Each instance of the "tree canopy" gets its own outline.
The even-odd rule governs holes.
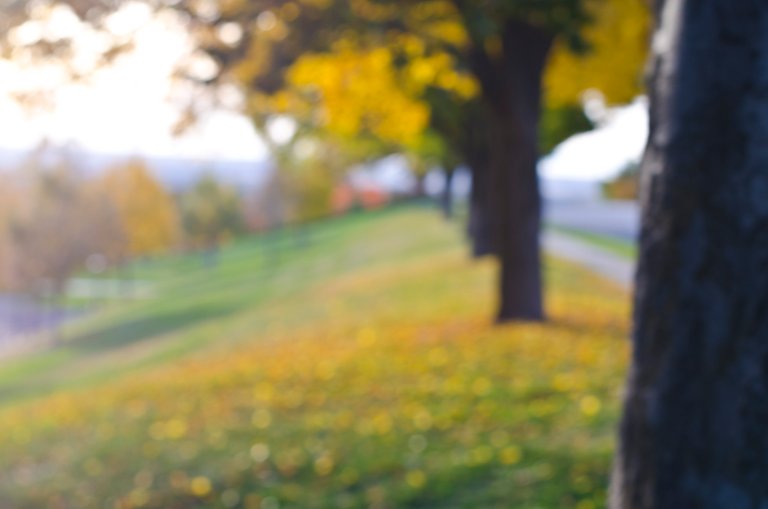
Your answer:
[[[133,160],[109,170],[96,185],[96,189],[110,200],[117,210],[121,224],[127,238],[127,255],[132,257],[155,254],[170,249],[177,240],[179,221],[177,217],[176,208],[172,198],[141,161]]]
[[[182,196],[180,204],[182,224],[187,237],[187,241],[191,247],[203,249],[216,249],[221,242],[231,237],[242,229],[241,208],[240,198],[236,190],[219,182],[212,175],[208,174],[201,177],[192,188]]]

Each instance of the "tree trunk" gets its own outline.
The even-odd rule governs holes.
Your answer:
[[[477,257],[494,254],[493,237],[491,229],[491,218],[490,204],[488,203],[486,182],[489,174],[489,142],[488,125],[485,105],[478,101],[470,104],[465,110],[465,120],[463,133],[460,146],[462,155],[471,172],[471,185],[469,199],[469,205],[467,231],[471,244],[472,256]]]
[[[660,22],[654,41],[651,92],[651,135],[643,163],[641,196],[643,209],[640,258],[636,281],[632,362],[611,492],[611,509],[735,509],[768,507],[768,246],[768,3],[764,1],[705,0],[669,0],[659,3]]]
[[[487,147],[483,147],[484,160],[469,160],[472,178],[469,201],[468,233],[471,243],[472,256],[477,258],[495,253],[493,242],[490,205],[486,197],[486,181],[488,180]]]
[[[444,186],[440,198],[440,206],[444,219],[449,220],[453,219],[454,213],[453,184],[453,179],[456,171],[454,167],[447,167],[443,169],[444,175]]]
[[[539,234],[541,218],[541,204],[536,167],[538,155],[537,147],[542,75],[552,42],[552,35],[540,29],[519,21],[508,21],[503,30],[500,55],[491,54],[485,48],[476,50],[474,61],[475,71],[481,82],[483,99],[486,105],[489,139],[489,156],[488,175],[481,183],[482,201],[488,205],[494,251],[500,262],[498,321],[521,320],[540,320],[544,318]]]
[[[427,195],[425,182],[426,176],[424,173],[420,172],[415,175],[415,180],[412,195],[413,198],[423,198]]]

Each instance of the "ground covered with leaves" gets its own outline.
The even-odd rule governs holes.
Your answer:
[[[407,207],[398,211],[368,214],[345,226],[344,236],[316,235],[293,267],[284,259],[272,299],[262,298],[235,310],[116,345],[104,334],[77,332],[56,356],[6,361],[0,380],[18,389],[48,371],[75,378],[96,362],[99,374],[81,382],[8,393],[0,411],[0,509],[175,508],[527,508],[603,508],[627,353],[627,295],[622,290],[569,264],[550,260],[547,268],[549,323],[492,327],[493,265],[468,261],[455,226],[444,224],[431,212]],[[240,249],[239,263],[223,255],[219,275],[251,285],[245,275],[271,270],[253,253],[264,251],[257,240]],[[184,306],[184,282],[198,276],[189,271],[173,280],[175,305]],[[110,320],[137,320],[135,315],[110,312]],[[311,260],[313,264],[298,282],[291,278]],[[27,369],[10,370],[13,362],[28,363]],[[105,328],[99,317],[93,331],[121,329]],[[150,353],[154,344],[164,345],[160,353]],[[186,341],[196,348],[177,348]]]

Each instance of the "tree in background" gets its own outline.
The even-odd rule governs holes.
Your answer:
[[[293,192],[296,196],[295,219],[299,224],[327,217],[332,214],[332,200],[333,192],[340,179],[338,175],[340,171],[331,157],[326,153],[310,156],[299,162],[293,182],[295,187]]]
[[[10,239],[10,232],[11,212],[17,207],[18,193],[16,189],[15,181],[6,174],[0,174],[0,203],[4,205],[0,209],[0,291],[6,291],[10,289],[12,278],[12,253]]]
[[[8,232],[8,243],[11,289],[43,297],[59,296],[64,292],[67,282],[76,271],[84,267],[89,256],[97,255],[112,263],[118,260],[125,247],[125,241],[117,211],[107,197],[88,188],[65,163],[51,167],[33,168],[25,171],[26,181],[18,187],[21,196],[10,216]]]
[[[395,62],[398,58],[398,50],[382,45],[362,46],[353,39],[340,38],[327,52],[302,54],[285,72],[285,82],[280,90],[271,95],[257,94],[260,99],[251,114],[255,119],[264,113],[266,103],[269,114],[288,115],[301,126],[295,144],[280,147],[276,160],[281,162],[280,171],[288,174],[292,189],[300,190],[295,208],[307,208],[300,203],[305,197],[313,200],[312,208],[317,208],[317,198],[330,204],[330,193],[348,168],[394,153],[405,153],[410,167],[420,183],[431,166],[444,159],[437,153],[442,144],[429,125],[430,109],[418,96],[439,71],[451,74],[455,88],[471,95],[475,90],[473,80],[449,67],[450,61],[424,62],[420,71],[398,68]],[[308,145],[314,148],[310,157],[286,150]],[[317,196],[320,187],[325,187],[325,197]],[[234,72],[245,73],[239,66]],[[324,178],[318,171],[326,171]]]
[[[245,198],[243,213],[245,226],[248,231],[255,232],[263,232],[278,229],[286,225],[289,218],[292,214],[290,200],[286,193],[287,186],[285,175],[277,171],[272,171],[261,185]]]
[[[203,250],[206,254],[208,263],[214,263],[216,253],[220,244],[243,230],[241,199],[236,190],[219,182],[212,175],[208,174],[199,179],[195,185],[180,197],[180,207],[182,224],[185,236],[185,242],[190,247]]]
[[[104,194],[116,208],[127,243],[127,256],[131,258],[155,254],[166,251],[175,245],[178,239],[179,220],[174,200],[152,174],[145,164],[137,159],[109,169],[94,185],[97,191]]]
[[[650,97],[650,136],[641,171],[642,226],[635,298],[632,362],[613,482],[612,509],[755,508],[768,506],[768,327],[768,44],[768,3],[760,1],[696,0],[664,0],[656,3],[658,23],[654,44]]]

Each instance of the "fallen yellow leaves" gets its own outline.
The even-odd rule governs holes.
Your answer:
[[[0,479],[0,491],[13,495],[13,509],[48,507],[63,496],[81,509],[109,506],[121,508],[210,507],[394,507],[406,500],[436,500],[480,480],[508,476],[515,492],[487,486],[487,495],[504,507],[532,500],[551,492],[560,507],[600,507],[604,477],[610,452],[626,349],[623,337],[627,303],[578,287],[559,292],[551,304],[552,320],[547,324],[523,324],[494,328],[470,308],[477,295],[445,293],[413,320],[386,309],[360,325],[353,294],[330,320],[311,327],[289,330],[233,351],[198,357],[122,383],[112,384],[86,394],[67,393],[0,412],[0,464],[7,475]],[[403,292],[401,305],[407,305],[412,294]],[[396,292],[384,286],[368,292]]]

